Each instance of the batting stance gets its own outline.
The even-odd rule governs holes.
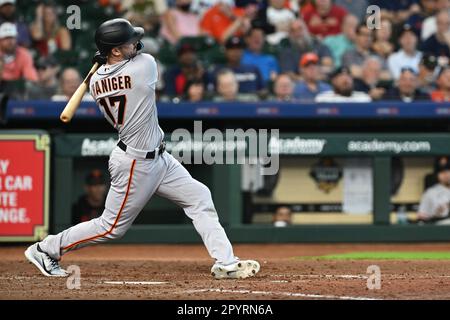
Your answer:
[[[241,261],[234,255],[232,245],[219,222],[209,189],[204,185],[191,177],[187,170],[174,158],[166,152],[163,140],[164,134],[158,123],[155,99],[155,87],[158,77],[157,67],[154,58],[150,55],[137,52],[143,47],[140,41],[145,31],[139,27],[133,27],[130,22],[124,19],[114,19],[105,22],[96,30],[95,39],[98,50],[93,60],[102,65],[89,81],[90,92],[107,120],[118,131],[119,141],[109,158],[109,170],[111,177],[111,186],[107,196],[104,212],[100,217],[74,226],[56,235],[49,235],[44,240],[29,247],[25,252],[26,258],[31,262],[46,276],[67,276],[67,272],[60,267],[58,262],[64,253],[90,245],[122,237],[130,227],[137,216],[154,193],[171,200],[182,207],[202,239],[210,255],[216,261],[211,270],[212,275],[217,279],[228,278],[245,278],[256,275],[260,268],[259,262],[251,260]]]

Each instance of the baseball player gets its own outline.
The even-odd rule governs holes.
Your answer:
[[[56,235],[49,235],[42,241],[31,245],[25,252],[25,257],[47,276],[65,277],[67,273],[58,263],[62,255],[72,250],[122,237],[130,227],[144,206],[155,193],[174,202],[183,208],[187,216],[192,219],[194,227],[200,235],[211,257],[216,260],[210,272],[216,279],[231,278],[245,278],[256,275],[260,268],[259,262],[251,260],[241,261],[234,255],[232,245],[219,222],[209,189],[205,185],[194,179],[178,161],[165,151],[164,134],[158,123],[155,99],[155,87],[158,77],[157,67],[154,58],[150,54],[138,53],[143,46],[140,41],[145,31],[139,27],[133,27],[130,22],[124,19],[113,19],[105,22],[96,30],[95,39],[98,50],[93,60],[102,65],[90,80],[90,92],[107,120],[118,132],[119,142],[109,157],[109,170],[111,177],[111,186],[106,199],[105,209],[100,217],[74,226]]]

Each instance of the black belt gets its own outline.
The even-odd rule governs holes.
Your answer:
[[[119,148],[125,152],[126,152],[127,148],[126,144],[119,140],[118,144],[117,145]],[[155,152],[154,150],[152,151],[147,152],[145,158],[148,159],[154,159],[155,157]],[[158,155],[160,155],[165,151],[165,147],[166,147],[164,140],[160,145],[159,148]]]

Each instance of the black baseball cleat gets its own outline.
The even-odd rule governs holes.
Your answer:
[[[50,277],[67,277],[68,273],[63,269],[59,265],[58,261],[52,258],[46,253],[42,251],[37,243],[36,243],[27,248],[24,254],[26,258],[40,270],[43,275]]]

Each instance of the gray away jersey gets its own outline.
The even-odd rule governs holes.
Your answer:
[[[119,139],[123,141],[126,145],[136,149],[150,151],[159,146],[163,138],[164,134],[158,123],[157,112],[155,98],[155,88],[158,77],[157,65],[154,58],[150,54],[139,53],[134,58],[117,63],[113,65],[102,65],[90,79],[90,91],[101,111],[110,124],[118,131]]]

